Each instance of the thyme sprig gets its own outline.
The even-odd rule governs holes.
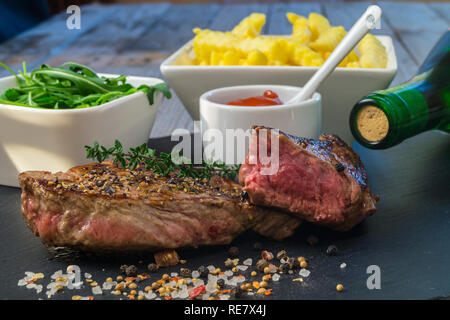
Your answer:
[[[150,148],[144,143],[134,148],[130,148],[128,152],[124,152],[122,144],[117,140],[115,140],[114,146],[108,148],[100,145],[96,140],[93,146],[85,145],[86,155],[87,159],[93,159],[102,162],[107,159],[114,158],[113,162],[118,164],[124,169],[134,170],[138,165],[143,164],[146,170],[152,170],[153,172],[162,176],[168,176],[173,172],[179,177],[205,179],[210,180],[214,174],[231,179],[235,179],[239,171],[240,165],[229,165],[216,161],[209,162],[202,159],[202,165],[194,165],[187,159],[180,156],[178,151],[177,158],[181,159],[180,163],[175,163],[172,159],[172,154],[162,152],[157,155],[155,150]]]

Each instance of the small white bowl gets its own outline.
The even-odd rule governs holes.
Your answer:
[[[162,63],[160,68],[162,73],[169,84],[174,90],[194,120],[199,120],[199,99],[202,94],[210,90],[229,86],[261,84],[270,83],[280,85],[300,86],[306,83],[319,67],[285,66],[213,66],[179,65],[174,64],[178,57],[185,52],[191,53],[193,49],[191,40]],[[392,39],[388,36],[376,36],[386,48],[388,56],[387,68],[381,69],[355,68],[337,68],[323,83],[318,90],[322,97],[322,132],[338,135],[350,145],[354,140],[348,125],[349,114],[353,106],[359,99],[373,91],[387,88],[397,72],[397,63]]]
[[[51,110],[0,104],[0,185],[18,186],[17,176],[20,172],[30,170],[64,171],[74,166],[93,161],[86,159],[84,145],[93,145],[94,139],[103,145],[112,146],[115,139],[120,140],[125,148],[136,146],[148,141],[157,110],[162,100],[162,93],[156,92],[153,106],[149,104],[147,97],[142,91],[98,106],[81,109]],[[142,84],[152,85],[162,82],[162,79],[129,76],[126,81],[135,86]],[[17,86],[14,76],[0,78],[0,92],[3,93],[6,89]],[[109,78],[115,75],[102,74]]]
[[[277,94],[282,102],[288,101],[300,91],[299,87],[276,85],[250,85],[246,86],[235,86],[216,89],[204,93],[200,98],[200,111],[201,127],[205,151],[212,137],[207,133],[216,134],[212,130],[219,132],[224,141],[221,156],[213,158],[229,163],[242,163],[246,152],[239,151],[236,144],[234,150],[227,149],[227,143],[237,143],[233,141],[227,141],[231,135],[236,136],[239,140],[249,136],[249,129],[254,125],[260,125],[269,127],[301,137],[312,138],[318,138],[321,132],[321,95],[317,92],[309,99],[298,103],[259,107],[249,106],[235,106],[225,104],[233,100],[263,95],[265,90],[271,90]],[[226,153],[232,152],[242,155],[230,161],[225,161]],[[248,146],[248,139],[242,147],[246,151]],[[216,136],[211,140],[217,140]]]

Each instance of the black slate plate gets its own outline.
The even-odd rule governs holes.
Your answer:
[[[261,242],[265,248],[275,253],[283,248],[292,256],[304,255],[309,263],[310,276],[302,284],[292,281],[293,276],[286,275],[277,283],[273,283],[273,295],[263,299],[426,299],[450,295],[450,278],[448,269],[450,262],[450,135],[437,132],[429,132],[416,137],[388,150],[376,151],[366,149],[355,143],[354,148],[360,155],[367,169],[372,190],[381,197],[378,212],[348,233],[339,233],[304,224],[293,237],[282,242],[270,241],[250,231],[232,242],[240,248],[240,259],[251,257],[255,262],[261,252],[253,250],[254,242]],[[46,286],[52,273],[71,264],[80,265],[82,272],[90,272],[100,284],[108,277],[118,275],[120,264],[136,264],[141,271],[146,271],[146,264],[153,261],[152,254],[137,256],[90,256],[80,253],[54,255],[27,229],[20,212],[20,189],[0,186],[0,212],[2,220],[0,227],[0,298],[5,299],[46,299],[44,291],[38,295],[32,290],[17,286],[18,280],[23,277],[25,271],[43,272],[47,277],[39,282]],[[193,269],[201,265],[213,265],[224,268],[223,263],[227,256],[228,246],[177,250],[182,258],[188,261],[185,267]],[[381,290],[368,290],[366,283],[368,276],[366,270],[369,265],[378,265],[381,270]],[[86,286],[79,290],[66,290],[52,299],[70,299],[73,294],[91,295],[90,287]],[[169,151],[172,143],[166,138],[149,140],[149,145],[163,151]],[[340,250],[336,256],[326,256],[325,251],[329,244],[336,244]],[[306,240],[311,234],[319,237],[319,243],[312,247]],[[164,269],[152,278],[179,270],[179,266]],[[105,293],[95,299],[119,299],[109,293]],[[346,289],[338,294],[334,286],[341,282]],[[344,270],[338,266],[344,262],[348,265]]]

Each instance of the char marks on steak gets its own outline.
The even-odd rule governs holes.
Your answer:
[[[249,195],[251,203],[281,209],[308,221],[333,228],[342,231],[348,230],[376,211],[376,202],[378,198],[371,194],[366,173],[358,155],[344,142],[335,135],[321,135],[318,140],[300,138],[280,132],[276,137],[278,141],[279,155],[278,169],[275,174],[267,175],[262,174],[261,170],[272,163],[262,164],[258,156],[258,143],[267,146],[268,153],[272,152],[271,148],[270,133],[272,129],[263,127],[253,127],[248,156],[239,173],[239,180]]]
[[[216,176],[209,182],[189,178],[163,177],[139,168],[133,171],[124,170],[109,162],[103,162],[74,167],[66,172],[51,173],[44,171],[31,171],[20,173],[19,180],[22,190],[22,213],[30,229],[47,245],[74,247],[80,249],[90,251],[124,251],[155,250],[191,246],[227,244],[244,231],[250,228],[267,236],[280,240],[291,235],[300,223],[299,219],[273,209],[259,208],[240,200],[241,188],[239,184]]]

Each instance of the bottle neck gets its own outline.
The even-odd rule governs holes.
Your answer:
[[[429,129],[429,109],[427,101],[421,91],[416,89],[414,83],[410,82],[409,83],[386,90],[377,91],[369,95],[355,106],[352,111],[350,118],[351,126],[353,134],[361,144],[369,148],[378,149],[388,148],[401,142],[406,139]],[[417,85],[421,82],[417,78]],[[364,123],[365,117],[368,120]],[[373,110],[378,109],[378,113]]]

